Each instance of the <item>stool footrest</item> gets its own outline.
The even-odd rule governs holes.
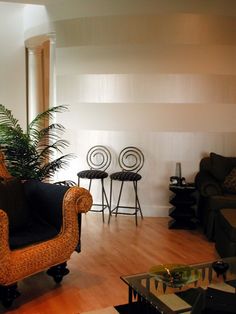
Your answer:
[[[94,209],[93,207],[89,210],[92,212],[102,212],[107,208],[108,208],[110,212],[109,206],[108,205],[96,204],[91,205],[94,206],[103,207],[100,209]]]
[[[124,212],[118,212],[114,214],[117,215],[121,215],[119,214],[124,215],[136,215],[136,212],[132,213]]]

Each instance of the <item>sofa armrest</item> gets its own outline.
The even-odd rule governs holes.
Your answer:
[[[67,208],[71,208],[71,210],[76,210],[77,214],[84,213],[88,212],[92,205],[93,201],[92,197],[90,193],[87,189],[81,187],[75,186],[74,187],[70,187],[66,193],[63,201],[64,203],[64,207]]]
[[[0,264],[2,264],[3,260],[5,260],[9,258],[10,251],[9,246],[9,223],[7,214],[2,210],[0,209],[0,249]],[[1,278],[1,274],[0,272],[0,276]]]
[[[79,233],[78,232],[78,214],[88,211],[92,205],[92,197],[88,190],[78,187],[69,188],[52,184],[47,184],[40,182],[35,182],[30,180],[25,187],[29,197],[37,196],[37,199],[31,199],[34,205],[38,205],[37,200],[41,203],[35,208],[44,212],[45,208],[40,206],[43,204],[43,196],[47,198],[54,190],[58,192],[61,198],[62,225],[59,233],[54,237],[45,241],[36,243],[25,247],[12,250],[9,249],[9,237],[8,218],[6,213],[0,209],[0,285],[9,285],[37,272],[45,270],[53,266],[63,263],[68,260],[78,244]],[[54,218],[56,218],[57,212],[54,213]],[[42,188],[44,192],[39,192]]]
[[[207,172],[203,171],[199,172],[198,172],[195,178],[195,183],[196,187],[200,194],[202,196],[206,197],[214,195],[221,195],[222,193],[221,185],[219,183],[216,179]]]

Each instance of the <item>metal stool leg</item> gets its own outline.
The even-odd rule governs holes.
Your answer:
[[[88,190],[90,191],[91,187],[92,179],[90,179],[89,182],[89,186]]]
[[[120,189],[116,206],[112,209],[111,210],[111,215],[114,211],[115,216],[117,217],[118,214],[131,215],[135,215],[135,219],[136,227],[138,224],[138,215],[139,211],[142,219],[143,219],[142,209],[141,208],[138,196],[137,181],[131,181],[133,182],[134,194],[134,205],[132,206],[128,206],[120,205],[122,194],[123,190],[124,182],[131,182],[129,181],[119,181],[121,182]],[[134,212],[132,213],[119,212],[119,208],[127,208],[134,209]],[[111,209],[112,191],[112,182],[113,180],[111,178],[110,187],[110,207]],[[110,218],[108,222],[109,224],[110,220]]]
[[[137,199],[137,183],[135,180],[133,183],[134,190],[135,196],[134,194],[135,198],[135,221],[137,227],[138,224],[137,217],[138,207],[137,209],[138,204]]]
[[[102,214],[103,224],[105,220],[104,217],[104,184],[103,179],[101,179],[102,191]]]
[[[107,195],[105,190],[103,182],[102,183],[102,187],[103,191],[104,199],[106,203],[106,206],[104,203],[104,211],[107,207],[108,208],[109,214],[109,218],[110,216],[111,210],[110,205],[108,201]]]
[[[109,225],[112,214],[112,179],[110,179],[110,194],[109,203],[109,207],[110,211],[109,209],[109,216],[108,223]]]
[[[117,204],[116,209],[115,215],[117,218],[118,210],[119,206],[122,192],[123,188],[124,181],[122,181],[121,184],[119,195]]]
[[[105,221],[105,219],[104,212],[107,207],[110,215],[110,207],[106,193],[104,185],[104,180],[102,177],[101,182],[101,187],[102,197],[101,202],[102,203],[98,204],[93,203],[93,206],[100,206],[101,208],[101,210],[99,210],[91,208],[90,211],[97,212],[102,212],[102,218],[104,223]],[[89,183],[88,190],[91,191],[92,184],[92,180],[94,179],[89,179]],[[79,177],[78,180],[78,186],[80,182],[80,181]]]
[[[135,206],[137,209],[137,211],[140,211],[141,218],[143,219],[142,209],[141,208],[138,196],[138,192],[137,187],[138,182],[136,181],[134,181],[133,184],[134,184],[135,198],[136,199],[135,202],[136,202]]]

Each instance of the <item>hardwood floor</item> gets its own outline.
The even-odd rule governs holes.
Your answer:
[[[120,276],[134,273],[145,272],[153,265],[163,263],[193,263],[206,261],[219,258],[213,244],[206,239],[200,230],[168,230],[168,218],[157,218],[145,217],[143,221],[139,220],[139,227],[135,226],[134,216],[125,216],[113,217],[109,226],[102,223],[102,218],[100,214],[91,212],[83,216],[82,233],[82,253],[73,253],[68,265],[70,272],[58,287],[44,272],[25,279],[18,284],[21,295],[14,303],[11,310],[6,311],[0,305],[0,313],[29,314],[78,314],[84,311],[88,311],[118,304],[127,303],[128,290],[126,285],[120,280]]]

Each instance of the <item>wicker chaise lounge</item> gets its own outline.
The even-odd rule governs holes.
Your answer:
[[[13,179],[5,167],[3,155],[0,152],[0,178],[1,176],[0,189],[0,298],[3,306],[8,307],[19,294],[17,290],[17,281],[21,280],[36,273],[46,270],[48,274],[52,276],[56,282],[60,282],[69,271],[66,267],[66,262],[70,257],[77,245],[79,239],[78,220],[78,214],[83,213],[88,211],[92,205],[92,198],[90,193],[86,189],[78,187],[69,187],[46,183],[34,180],[23,182]],[[22,207],[22,203],[27,209],[27,215],[20,213],[17,206]],[[18,216],[21,224],[26,224],[20,227],[19,222],[14,222],[14,215]],[[15,211],[13,213],[11,207],[9,213],[6,212],[13,203]],[[30,214],[29,223],[21,220],[24,216],[28,219]],[[7,204],[5,209],[2,204]],[[11,199],[6,201],[9,195]]]

